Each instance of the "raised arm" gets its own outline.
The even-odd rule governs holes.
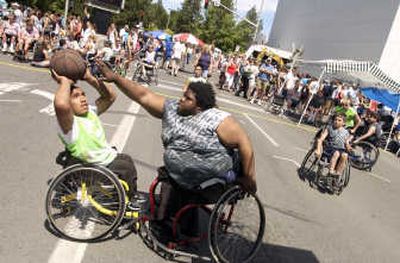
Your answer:
[[[221,143],[230,148],[238,148],[242,164],[244,176],[238,179],[245,189],[250,192],[255,193],[257,190],[255,175],[255,161],[253,149],[249,138],[246,133],[241,127],[237,121],[232,117],[226,117],[217,128],[217,133]]]
[[[74,82],[67,78],[62,76],[58,76],[53,70],[52,72],[52,76],[59,84],[58,90],[56,91],[54,101],[54,106],[57,120],[64,134],[66,134],[72,129],[73,121],[73,111],[70,104],[70,100],[71,86]]]
[[[91,74],[89,69],[88,68],[85,74],[84,79],[86,81],[93,87],[97,90],[100,95],[100,97],[96,100],[97,112],[99,115],[103,113],[112,105],[116,98],[116,94],[114,90],[112,89],[111,85],[104,83],[103,81],[96,78]]]
[[[104,62],[97,60],[96,62],[103,75],[107,81],[114,82],[121,91],[127,96],[131,99],[138,103],[152,115],[157,118],[162,118],[163,113],[164,109],[165,98],[155,93],[139,84],[138,83],[122,77],[120,75],[116,74],[104,64]]]

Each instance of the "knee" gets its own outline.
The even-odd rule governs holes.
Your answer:
[[[347,160],[348,156],[348,154],[346,153],[342,153],[341,156],[342,161],[343,160]]]

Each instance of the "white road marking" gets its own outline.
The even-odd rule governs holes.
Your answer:
[[[248,105],[235,102],[230,100],[231,99],[227,99],[221,98],[218,94],[217,98],[217,102],[218,101],[233,105],[248,109],[260,112],[264,114],[268,114],[263,109],[256,107]],[[178,91],[182,92],[182,88],[179,88],[168,85],[160,84],[156,87],[169,90]]]
[[[30,86],[35,84],[31,83],[27,83],[15,82],[10,82],[8,83],[0,83],[0,95],[14,91],[19,90],[25,87]]]
[[[50,116],[55,116],[54,103],[53,104],[54,98],[54,94],[51,93],[46,91],[35,89],[36,90],[32,90],[30,93],[38,95],[48,99],[52,102],[47,106],[39,110],[40,113],[42,113],[46,114]]]
[[[272,144],[276,147],[277,147],[281,146],[268,134],[255,122],[250,118],[248,114],[244,114],[245,117],[260,131],[271,143]]]
[[[112,128],[118,127],[118,125],[106,123],[104,121],[103,124],[102,122],[103,126],[114,127]]]
[[[15,102],[19,103],[23,101],[21,100],[14,100],[0,99],[0,102]],[[0,95],[2,94],[1,92]]]
[[[369,172],[365,174],[367,175],[377,179],[385,182],[390,184],[391,182],[390,180],[386,178],[376,174]]]
[[[38,95],[46,98],[52,101],[54,100],[54,94],[49,92],[37,89],[30,91],[30,93]]]
[[[293,163],[296,167],[300,168],[301,165],[296,161],[290,158],[280,156],[274,155],[273,154],[273,158],[275,158],[281,160],[287,161]]]
[[[307,150],[299,147],[295,147],[293,148],[299,151],[307,153],[309,151]]]
[[[60,239],[57,244],[50,257],[47,263],[78,263],[82,262],[88,244],[68,241],[69,240]],[[112,138],[110,142],[111,145],[116,146],[119,151],[122,151],[125,145],[133,127],[134,123],[136,119],[136,116],[131,114],[126,114],[122,119],[119,124],[117,129]],[[134,102],[133,101],[128,110],[129,113],[137,114],[140,109],[140,105]],[[93,226],[89,224],[88,225],[84,234],[90,236],[93,230]],[[70,227],[77,222],[74,221],[76,220],[72,220],[67,223],[66,227]]]

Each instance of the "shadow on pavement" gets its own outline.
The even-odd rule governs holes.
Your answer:
[[[315,255],[312,251],[278,245],[268,244],[262,244],[256,256],[251,262],[257,262],[262,263],[260,262],[277,263],[318,263],[319,261]]]

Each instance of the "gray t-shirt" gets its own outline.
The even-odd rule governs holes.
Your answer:
[[[221,122],[231,114],[215,108],[212,108],[192,116],[180,116],[177,111],[178,107],[178,100],[166,100],[164,107],[164,114],[162,120],[162,139],[165,150],[164,155],[164,163],[170,175],[177,183],[186,188],[192,188],[199,185],[206,180],[218,176],[223,176],[228,170],[232,169],[232,159],[228,150],[219,140],[216,130]]]
[[[336,129],[333,128],[331,124],[327,127],[328,131],[328,145],[336,149],[345,149],[345,145],[346,141],[349,136],[350,135],[348,131],[343,127]]]

